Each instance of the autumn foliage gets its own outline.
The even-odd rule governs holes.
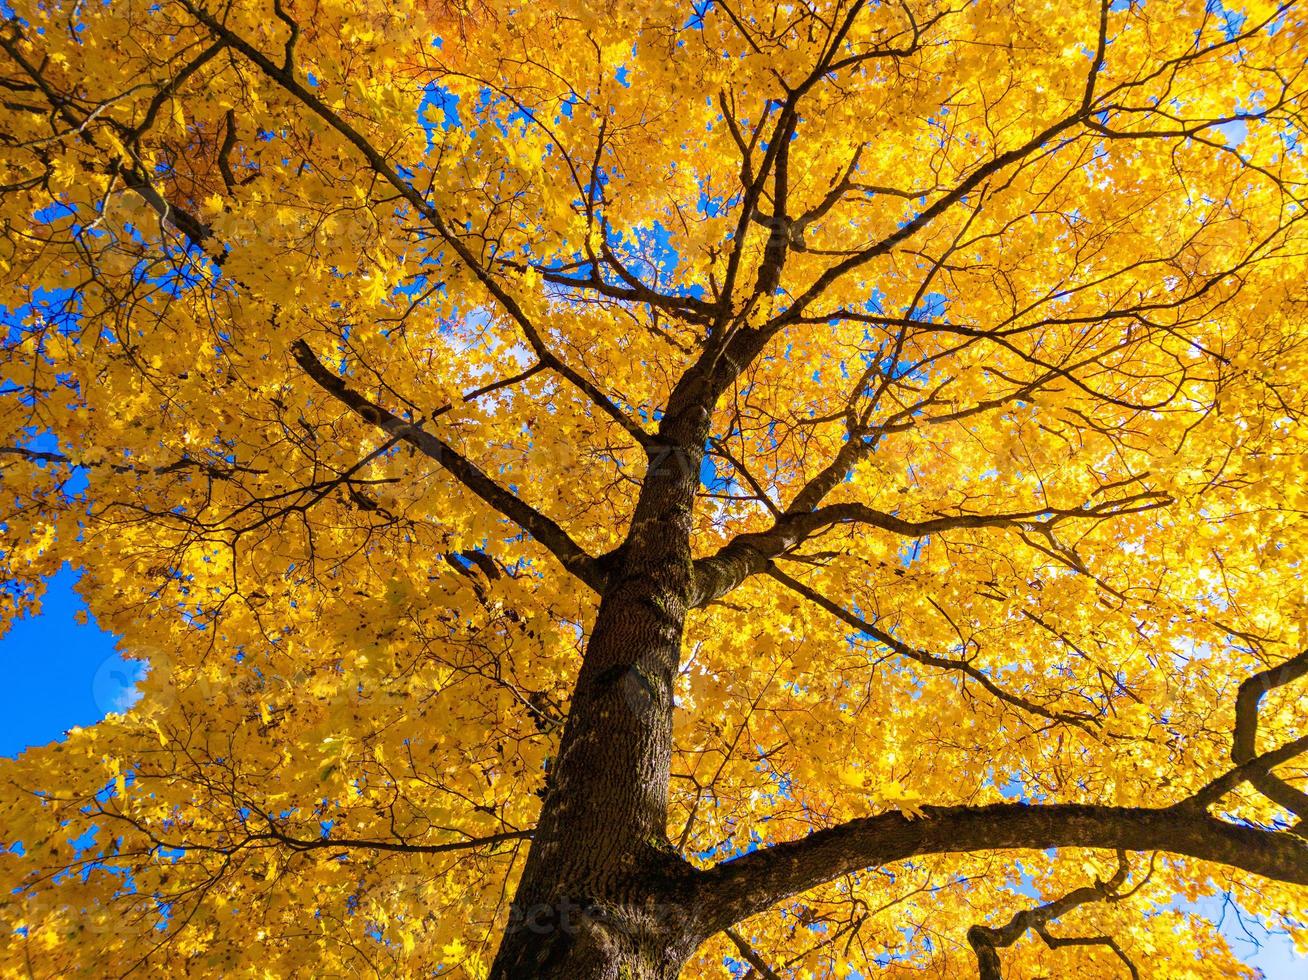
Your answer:
[[[1302,4],[1079,0],[525,3],[344,0],[11,0],[0,28],[1,623],[38,608],[45,578],[70,562],[93,616],[146,669],[137,704],[0,766],[0,967],[6,976],[939,976],[1248,977],[1194,901],[1214,893],[1308,943],[1305,455],[1308,444],[1308,160],[1304,154],[1308,11]]]

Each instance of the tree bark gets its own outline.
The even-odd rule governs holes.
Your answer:
[[[698,942],[689,923],[695,870],[677,854],[666,833],[669,777],[672,747],[673,685],[679,662],[685,618],[693,600],[695,573],[690,547],[692,515],[708,424],[708,411],[689,398],[686,409],[665,415],[655,444],[648,447],[648,467],[626,540],[607,560],[606,584],[576,683],[557,757],[551,765],[548,791],[512,909],[511,921],[491,971],[492,978],[674,978]]]
[[[676,577],[668,570],[656,580],[648,575],[625,577],[603,598],[581,669],[557,759],[552,762],[549,789],[514,903],[510,924],[491,975],[495,977],[649,978],[674,977],[689,951],[668,938],[681,930],[665,918],[684,902],[692,871],[666,839],[668,775],[671,752],[671,703],[685,608],[666,580]]]

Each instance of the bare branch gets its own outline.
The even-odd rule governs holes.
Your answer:
[[[578,546],[561,526],[494,481],[482,470],[435,435],[375,404],[346,385],[345,381],[326,367],[303,340],[297,340],[291,348],[297,362],[318,385],[365,421],[410,444],[438,463],[459,482],[498,512],[521,527],[552,552],[566,568],[598,593],[603,593],[605,577],[595,559]]]
[[[713,555],[696,561],[696,605],[703,605],[728,593],[748,577],[765,571],[772,560],[792,550],[818,531],[839,524],[862,524],[908,537],[924,537],[954,530],[994,528],[1039,533],[1049,538],[1059,523],[1075,519],[1103,519],[1155,509],[1172,503],[1171,497],[1160,491],[1143,491],[1126,497],[1070,508],[1042,508],[1037,510],[991,514],[961,514],[911,521],[858,502],[840,503],[805,512],[789,511],[766,532],[740,534]]]
[[[1107,936],[1059,938],[1047,933],[1047,924],[1081,905],[1100,901],[1113,902],[1123,897],[1120,892],[1130,869],[1125,852],[1118,850],[1118,870],[1106,881],[1096,879],[1094,884],[1075,889],[1059,898],[1035,908],[1016,913],[1005,926],[997,928],[974,925],[967,931],[967,938],[977,958],[980,980],[1002,980],[997,948],[1011,946],[1029,930],[1034,930],[1050,948],[1074,945],[1102,945],[1111,949],[1125,964],[1134,980],[1139,980],[1139,973],[1134,964],[1113,938]]]
[[[983,672],[966,660],[944,657],[916,649],[847,610],[804,584],[773,567],[767,572],[770,576],[839,619],[897,653],[926,666],[960,672],[975,681],[998,700],[1040,717],[1086,729],[1091,718],[1084,714],[1053,711],[1025,698],[1008,692],[998,686]]]

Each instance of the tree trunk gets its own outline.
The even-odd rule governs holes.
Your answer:
[[[694,587],[689,539],[708,413],[692,409],[679,419],[665,417],[625,542],[611,557],[611,568],[578,676],[558,756],[551,767],[548,791],[515,899],[509,925],[490,974],[494,980],[565,977],[574,980],[663,980],[675,977],[698,943],[689,896],[693,871],[667,839],[667,799],[672,746],[673,684],[678,667],[684,623]]]
[[[510,924],[490,976],[500,978],[559,977],[579,978],[674,978],[688,953],[674,937],[684,913],[680,884],[687,880],[691,867],[678,856],[666,837],[667,790],[671,748],[671,699],[685,609],[667,591],[643,576],[621,585],[603,600],[580,673],[558,757],[551,767],[550,786],[515,899]]]

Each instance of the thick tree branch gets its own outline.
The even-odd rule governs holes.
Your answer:
[[[1187,804],[1199,808],[1205,808],[1213,804],[1245,782],[1253,785],[1275,802],[1282,802],[1265,791],[1261,784],[1270,779],[1293,794],[1300,794],[1299,790],[1270,775],[1270,770],[1308,751],[1308,735],[1303,735],[1275,749],[1255,757],[1235,767],[1207,784],[1189,798]],[[1305,836],[1301,823],[1293,831]],[[1298,812],[1287,806],[1293,814]]]
[[[566,568],[598,593],[602,593],[606,579],[597,561],[575,543],[562,527],[498,484],[477,466],[433,434],[375,404],[346,385],[345,381],[325,366],[303,340],[297,340],[291,348],[297,362],[318,385],[365,421],[410,444],[438,463],[460,483],[502,515],[514,522],[550,550]]]
[[[1075,804],[1033,805],[1018,803],[971,807],[922,807],[922,818],[912,820],[897,811],[853,820],[797,841],[777,845],[721,863],[702,876],[699,899],[715,932],[800,892],[850,872],[919,855],[1005,849],[1042,849],[1061,847],[1112,848],[1120,852],[1158,850],[1222,864],[1281,881],[1308,886],[1308,840],[1295,830],[1286,832],[1230,823],[1207,814],[1206,808],[1244,781],[1256,785],[1275,766],[1308,750],[1308,736],[1303,736],[1263,755],[1255,755],[1258,702],[1266,691],[1308,675],[1308,651],[1244,680],[1239,689],[1232,754],[1236,767],[1177,804],[1164,808],[1116,807]],[[1088,899],[1079,891],[1032,912],[1019,914],[1002,930],[974,928],[968,933],[986,980],[999,976],[995,945],[1010,945],[1026,928],[1035,928],[1050,947],[1090,942],[1107,945],[1122,956],[1111,939],[1058,939],[1043,932],[1046,922]],[[847,621],[858,620],[814,593],[809,596]],[[807,588],[773,569],[774,577],[805,592]],[[1116,878],[1092,897],[1103,897],[1120,886]],[[1301,791],[1282,783],[1293,794]]]
[[[1159,809],[1068,804],[1037,805],[1009,803],[975,807],[922,807],[923,817],[914,820],[897,811],[853,820],[793,842],[774,845],[725,862],[704,873],[696,892],[703,926],[709,935],[797,894],[845,874],[922,855],[1015,849],[1082,847],[1132,851],[1163,851],[1230,866],[1275,880],[1308,886],[1308,843],[1290,834],[1231,824],[1182,805]]]

